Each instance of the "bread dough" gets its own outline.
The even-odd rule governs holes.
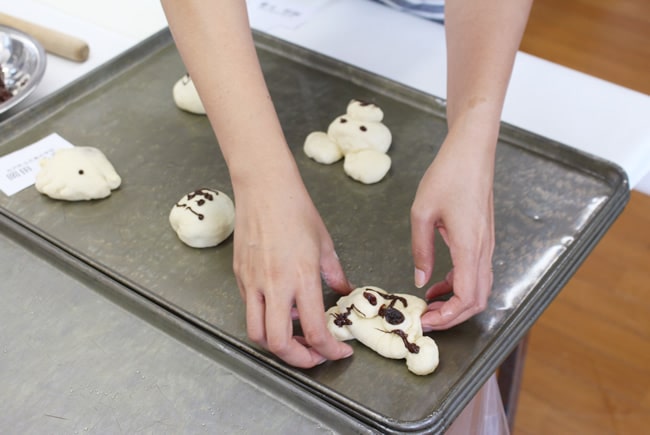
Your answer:
[[[225,193],[217,190],[202,188],[188,194],[172,207],[169,217],[169,222],[181,241],[192,247],[199,248],[212,247],[218,245],[231,235],[234,229],[235,209],[233,202]]]
[[[438,349],[434,340],[423,334],[420,318],[427,308],[426,302],[420,298],[407,294],[389,294],[380,288],[372,286],[364,286],[354,290],[348,295],[340,298],[335,306],[326,311],[328,329],[338,341],[356,339],[383,356],[392,359],[406,359],[407,368],[416,375],[429,375],[437,368],[439,361]]]
[[[173,99],[178,108],[191,113],[203,115],[207,113],[206,112],[193,82],[188,73],[177,81],[173,87]]]
[[[366,149],[372,149],[385,153],[389,150],[392,140],[392,136],[390,131],[381,121],[383,118],[383,113],[379,107],[371,103],[363,103],[353,99],[348,106],[346,115],[342,115],[336,118],[328,127],[327,134],[340,148],[343,154]],[[379,118],[379,122],[374,120]]]
[[[331,164],[340,160],[343,156],[342,152],[335,142],[332,141],[325,132],[318,131],[310,133],[306,139],[304,146],[304,151],[307,156],[322,164]]]
[[[366,184],[372,184],[380,181],[384,177],[391,167],[391,158],[386,154],[370,149],[346,154],[344,162],[344,170],[347,175],[356,180]]]
[[[52,198],[71,201],[90,200],[108,197],[113,189],[117,189],[121,184],[121,179],[110,162],[99,149],[91,147],[74,147],[57,150],[52,157],[40,160],[40,169],[36,176],[35,186],[38,191]]]
[[[391,165],[391,160],[386,154],[392,144],[392,133],[382,122],[384,115],[382,110],[375,104],[354,99],[350,101],[346,109],[346,114],[338,116],[329,126],[326,132],[312,132],[307,136],[303,147],[305,154],[319,163],[328,164],[334,163],[345,156],[349,170],[344,167],[345,172],[352,178],[363,183],[369,184],[378,182],[387,174]],[[348,156],[354,153],[360,153],[348,162]],[[385,157],[378,157],[379,153]],[[369,162],[362,162],[367,158]]]

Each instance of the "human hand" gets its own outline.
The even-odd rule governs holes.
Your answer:
[[[234,269],[240,291],[246,303],[247,331],[250,339],[270,351],[289,364],[303,368],[310,368],[325,361],[344,358],[352,355],[352,348],[347,344],[337,341],[327,329],[320,275],[332,289],[341,294],[348,294],[352,289],[345,276],[335,252],[332,240],[321,218],[302,184],[277,180],[262,186],[244,188],[236,194],[237,211],[234,238]],[[292,313],[297,310],[304,336],[294,336],[292,320]]]
[[[427,300],[453,292],[448,301],[433,301],[421,319],[424,330],[446,329],[462,322],[485,309],[493,281],[492,260],[494,245],[493,202],[494,143],[477,144],[477,141],[491,141],[479,132],[450,132],[435,159],[425,173],[419,185],[411,211],[413,256],[415,265],[415,282],[417,287],[422,287],[430,280],[434,264],[434,246],[435,228],[439,231],[450,251],[453,267],[447,274],[445,279],[430,286],[425,295]]]

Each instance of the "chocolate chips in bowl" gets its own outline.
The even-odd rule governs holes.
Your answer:
[[[37,40],[25,33],[10,27],[0,25],[0,116],[17,105],[33,92],[44,76],[47,60],[44,48]]]
[[[2,70],[0,68],[0,103],[4,102],[11,98],[14,95],[6,88],[4,80],[4,74]]]

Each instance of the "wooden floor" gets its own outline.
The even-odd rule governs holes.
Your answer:
[[[650,197],[633,191],[632,197],[624,212],[531,331],[522,387],[513,435],[552,434],[650,434]],[[521,50],[650,95],[650,0],[535,0]]]

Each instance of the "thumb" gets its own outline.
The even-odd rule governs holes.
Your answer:
[[[416,287],[421,288],[430,280],[432,273],[435,253],[434,250],[435,228],[432,220],[418,216],[416,212],[412,211],[411,216],[411,226],[412,254],[415,268],[414,275],[414,279]]]
[[[321,253],[321,274],[326,284],[335,291],[340,294],[349,294],[353,289],[344,272],[338,256],[332,246],[323,250],[325,251]]]

